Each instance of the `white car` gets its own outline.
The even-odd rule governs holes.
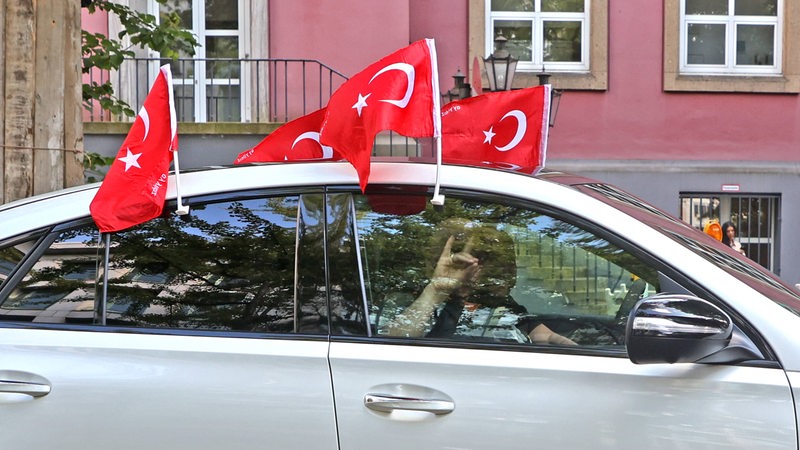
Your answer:
[[[486,168],[444,165],[440,174],[444,207],[430,204],[437,165],[418,161],[375,161],[366,194],[360,191],[355,171],[347,162],[285,163],[209,169],[180,174],[182,195],[191,213],[176,216],[172,177],[164,216],[101,238],[87,208],[99,186],[90,185],[2,205],[0,216],[0,448],[51,449],[126,448],[426,449],[551,448],[562,449],[797,449],[800,384],[800,295],[768,272],[700,232],[610,185],[548,170],[534,176]]]

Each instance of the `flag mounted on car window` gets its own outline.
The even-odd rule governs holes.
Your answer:
[[[320,134],[320,143],[332,147],[351,163],[357,170],[362,191],[368,182],[370,167],[370,157],[375,136],[381,131],[391,130],[408,137],[431,137],[440,135],[437,124],[438,106],[438,76],[436,66],[434,42],[431,38],[416,42],[383,58],[352,77],[335,91],[328,103],[327,110]]]
[[[550,84],[523,89],[489,93],[449,103],[442,108],[442,157],[445,162],[487,165],[531,173],[535,173],[544,165],[546,154],[550,100]]]
[[[171,71],[169,65],[164,65],[160,69],[157,77],[103,182],[90,205],[91,214],[101,232],[113,232],[128,228],[159,216],[163,210],[166,193],[169,168],[173,153],[177,148],[177,124],[173,96]]]
[[[325,117],[326,107],[286,123],[268,135],[260,142],[252,148],[240,153],[235,160],[233,164],[242,164],[254,162],[273,162],[307,160],[338,160],[342,158],[333,148],[320,144],[319,139],[321,126]]]

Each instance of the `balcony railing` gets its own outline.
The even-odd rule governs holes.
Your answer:
[[[222,58],[163,60],[156,58],[135,58],[125,60],[119,70],[111,72],[98,70],[84,76],[84,82],[102,83],[110,79],[116,95],[136,110],[148,93],[160,65],[171,64],[177,116],[180,122],[285,122],[312,112],[325,106],[331,95],[348,77],[316,60],[292,59],[230,59]],[[103,111],[95,102],[84,113],[84,121],[133,121],[129,116],[113,116],[107,111]]]

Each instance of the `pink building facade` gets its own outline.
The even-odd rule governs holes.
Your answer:
[[[793,284],[800,283],[800,242],[792,238],[793,224],[800,222],[800,48],[800,5],[790,0],[764,0],[747,9],[734,0],[663,0],[655,3],[582,0],[235,0],[208,2],[188,0],[170,2],[189,15],[198,16],[207,3],[227,3],[228,22],[236,21],[239,57],[316,60],[347,77],[383,56],[421,38],[435,38],[442,92],[453,87],[452,75],[460,69],[470,82],[481,76],[483,89],[489,89],[482,61],[493,49],[496,34],[508,34],[510,50],[520,57],[514,87],[537,85],[536,74],[543,70],[552,74],[551,83],[563,93],[547,150],[547,168],[575,172],[613,183],[701,228],[708,220],[735,221],[748,255]],[[240,146],[228,135],[229,153],[219,152],[219,163],[227,163],[256,137],[244,137]],[[209,51],[219,47],[213,27],[199,34]],[[154,9],[147,0],[130,0],[132,6]],[[83,26],[104,27],[92,18]]]

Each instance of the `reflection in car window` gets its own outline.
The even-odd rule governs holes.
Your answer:
[[[15,242],[0,249],[0,287],[23,258],[34,246],[39,237],[31,239],[25,239],[20,242]]]
[[[94,315],[95,283],[99,233],[94,225],[90,224],[85,226],[60,232],[20,282],[0,306],[0,320],[30,321],[44,323],[92,323]]]
[[[293,332],[295,328],[294,295],[293,285],[298,205],[298,196],[251,199],[194,205],[189,215],[183,217],[172,215],[147,222],[130,230],[113,235],[110,250],[107,308],[107,324],[142,327],[267,332]]]
[[[541,324],[578,345],[622,347],[627,313],[638,298],[659,292],[658,271],[633,255],[590,231],[536,210],[491,202],[467,200],[449,196],[442,210],[434,209],[424,196],[370,194],[355,197],[357,237],[361,243],[371,322],[376,335],[390,336],[402,328],[408,337],[420,336],[468,341],[527,343],[534,339],[533,330]],[[466,285],[457,269],[459,262],[464,265],[468,256],[478,259],[479,272],[469,277],[469,294],[454,295]],[[419,306],[432,285],[437,297],[428,310]],[[452,322],[447,326],[439,325],[445,320]],[[443,272],[443,265],[452,269]],[[457,287],[448,284],[459,282]]]

